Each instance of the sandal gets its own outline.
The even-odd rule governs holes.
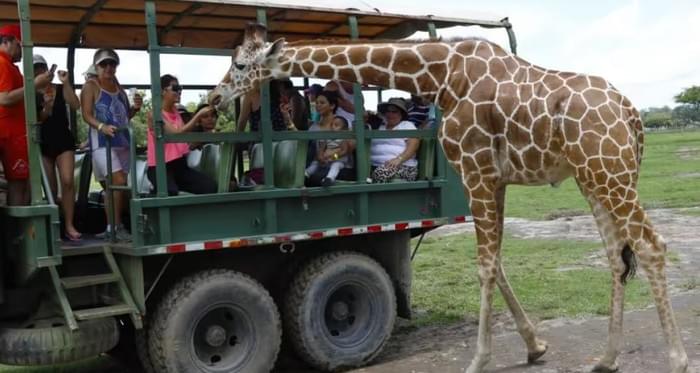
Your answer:
[[[74,242],[78,242],[82,241],[82,234],[78,232],[74,233],[76,234],[71,234],[67,232],[65,232],[65,236],[68,241]]]

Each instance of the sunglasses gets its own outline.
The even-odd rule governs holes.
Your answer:
[[[182,92],[183,88],[179,84],[175,84],[170,86],[169,85],[170,90],[174,92]]]
[[[104,60],[106,61],[101,61],[98,65],[103,68],[110,66],[116,67],[118,65],[116,61],[112,60]]]
[[[400,113],[400,110],[396,109],[387,109],[383,112],[388,113]]]

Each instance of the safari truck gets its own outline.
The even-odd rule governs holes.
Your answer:
[[[513,53],[516,42],[508,19],[469,19],[384,13],[375,9],[336,9],[265,2],[222,0],[185,1],[173,0],[0,0],[1,22],[21,24],[30,169],[31,206],[0,207],[0,363],[12,365],[51,365],[87,358],[107,352],[137,356],[148,372],[264,372],[272,370],[283,341],[311,366],[324,371],[368,364],[379,354],[391,334],[396,317],[411,318],[411,238],[442,225],[467,221],[468,207],[458,176],[447,165],[433,129],[404,131],[398,136],[420,138],[418,181],[367,184],[369,143],[376,138],[398,137],[395,133],[366,130],[362,117],[362,87],[355,85],[356,119],[352,131],[332,136],[355,139],[356,180],[327,187],[304,187],[304,171],[309,141],[331,137],[320,132],[273,132],[270,122],[269,88],[263,87],[262,124],[259,132],[164,134],[160,113],[161,55],[229,56],[242,39],[245,26],[254,21],[268,26],[270,38],[285,37],[288,41],[324,38],[402,39],[423,30],[436,39],[438,29],[456,26],[499,28],[507,31]],[[77,49],[107,48],[148,51],[156,135],[157,180],[165,181],[164,143],[176,142],[206,142],[199,168],[219,182],[218,194],[169,196],[164,181],[153,191],[143,190],[145,167],[132,138],[129,186],[117,187],[108,178],[104,200],[112,200],[114,190],[130,190],[129,215],[132,242],[85,239],[82,245],[69,245],[60,240],[60,215],[42,171],[37,140],[37,121],[31,57],[35,46],[66,48],[68,69],[73,79]],[[260,142],[265,184],[229,193],[228,186],[235,173],[241,174],[244,164],[234,144]],[[78,154],[78,221],[105,226],[101,199],[90,194],[90,154]]]

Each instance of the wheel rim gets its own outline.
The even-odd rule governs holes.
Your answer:
[[[219,305],[211,306],[202,313],[195,323],[191,331],[192,340],[191,353],[196,364],[205,371],[215,371],[230,372],[245,364],[255,349],[256,341],[253,322],[247,313],[241,308],[233,304]]]
[[[324,330],[327,338],[335,345],[342,348],[352,347],[361,344],[376,328],[377,320],[373,320],[371,316],[379,306],[374,293],[371,289],[361,283],[353,282],[341,284],[330,291],[325,298],[325,305],[323,309]]]

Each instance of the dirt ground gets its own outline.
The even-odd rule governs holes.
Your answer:
[[[540,336],[549,342],[549,350],[536,365],[526,365],[526,349],[508,313],[500,313],[495,319],[492,360],[486,371],[504,373],[554,373],[589,372],[605,348],[608,324],[607,318],[571,319],[546,320],[537,324]],[[699,208],[682,210],[676,209],[651,210],[649,213],[658,231],[664,236],[671,251],[675,252],[679,260],[668,267],[673,296],[673,304],[690,362],[691,372],[700,373],[700,261],[700,219]],[[429,327],[413,330],[399,327],[386,348],[372,366],[353,371],[359,373],[438,372],[442,373],[463,372],[471,359],[476,346],[477,319],[469,319],[462,323],[444,327]],[[669,371],[665,345],[655,308],[651,307],[643,310],[628,311],[625,315],[625,343],[618,361],[620,371],[628,373],[647,372],[661,373]],[[594,222],[591,216],[575,216],[546,221],[530,221],[523,219],[506,219],[506,233],[519,238],[600,240]],[[430,235],[447,235],[473,231],[472,223],[441,227]],[[607,266],[601,243],[601,251],[581,266]]]

